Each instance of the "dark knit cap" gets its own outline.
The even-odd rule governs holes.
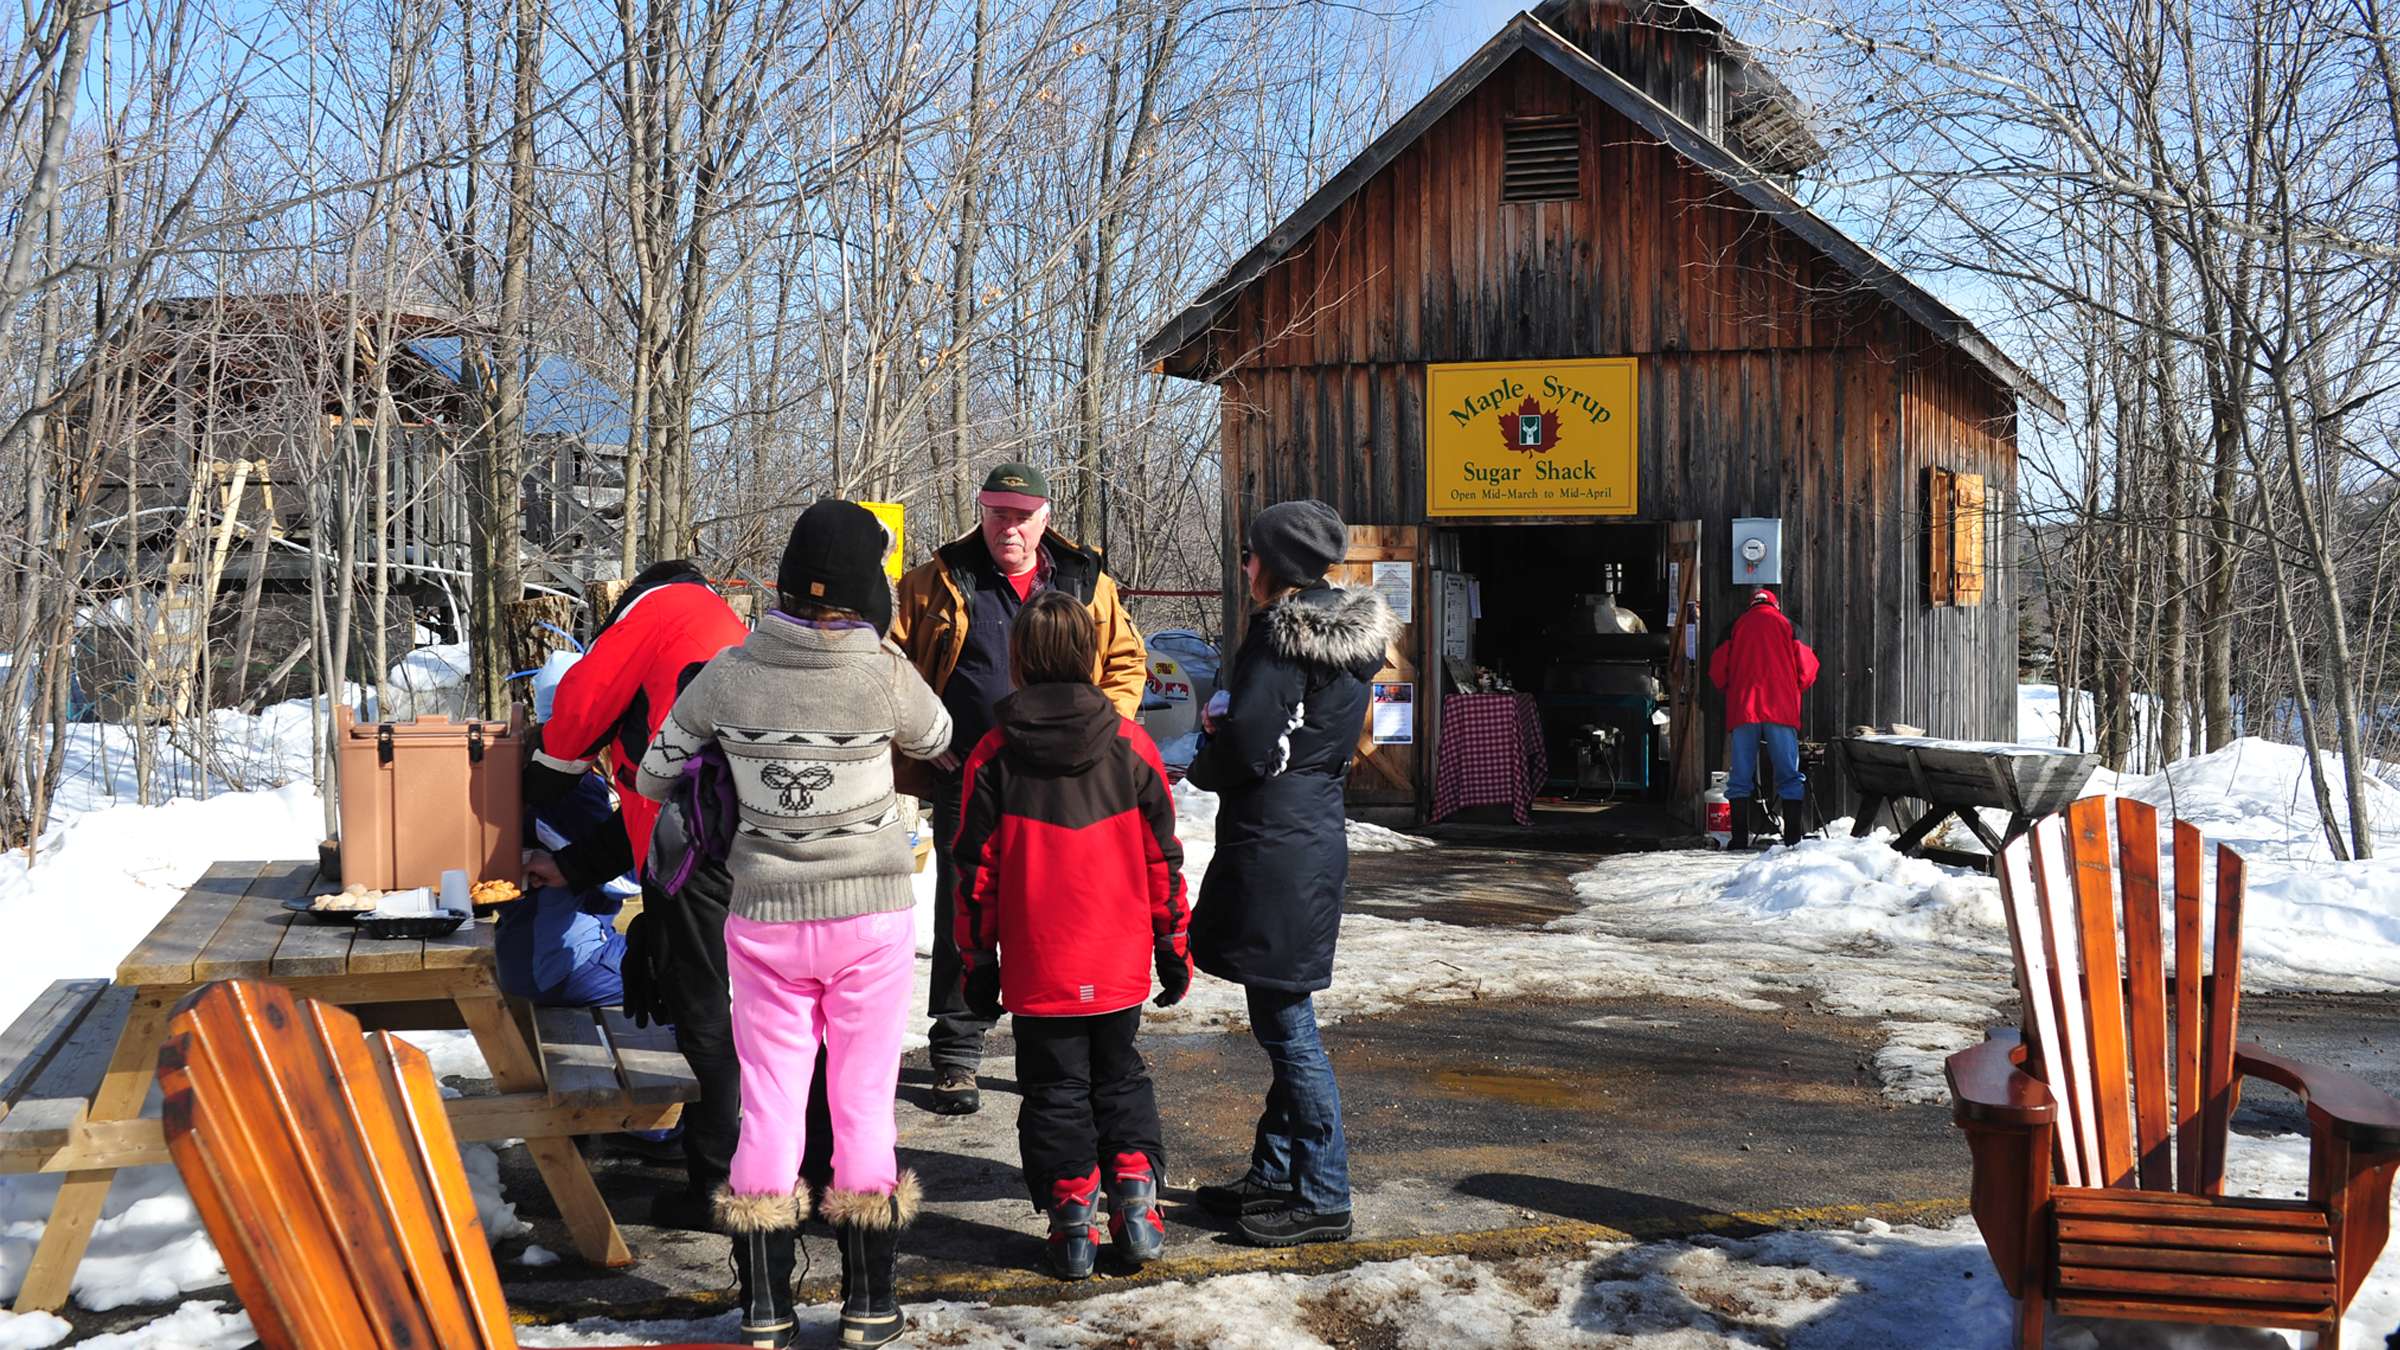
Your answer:
[[[1292,584],[1307,584],[1322,578],[1330,567],[1339,562],[1348,550],[1346,526],[1333,508],[1320,500],[1306,499],[1271,505],[1252,519],[1248,532],[1248,547],[1272,578]]]
[[[853,611],[872,624],[879,634],[889,631],[893,595],[883,562],[890,545],[888,533],[875,515],[854,502],[823,498],[807,508],[795,523],[782,556],[777,577],[780,601],[786,608],[820,606]]]

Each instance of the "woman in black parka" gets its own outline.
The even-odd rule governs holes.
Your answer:
[[[1190,947],[1199,969],[1245,987],[1252,1032],[1272,1060],[1273,1075],[1247,1175],[1230,1185],[1199,1188],[1202,1204],[1237,1218],[1244,1237],[1266,1247],[1346,1239],[1352,1232],[1346,1151],[1335,1079],[1318,1032],[1311,994],[1330,985],[1347,869],[1343,788],[1369,705],[1369,682],[1385,662],[1398,622],[1372,590],[1334,588],[1323,577],[1345,552],[1347,530],[1331,507],[1310,499],[1270,506],[1251,521],[1243,566],[1255,610],[1226,682],[1230,705],[1212,717],[1187,776],[1194,785],[1220,794],[1215,847],[1190,924]]]

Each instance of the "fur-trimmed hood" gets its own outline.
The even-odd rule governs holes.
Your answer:
[[[1347,589],[1321,582],[1290,595],[1264,612],[1267,638],[1273,651],[1285,658],[1309,664],[1350,671],[1367,680],[1386,665],[1390,643],[1401,625],[1376,592],[1365,588]]]

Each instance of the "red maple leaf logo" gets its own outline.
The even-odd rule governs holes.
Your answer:
[[[1557,447],[1559,440],[1559,413],[1545,409],[1533,398],[1528,395],[1514,413],[1503,414],[1499,421],[1504,443],[1510,451],[1532,455],[1547,454]]]

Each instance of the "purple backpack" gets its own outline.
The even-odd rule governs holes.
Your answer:
[[[664,806],[654,829],[647,874],[667,895],[677,895],[706,866],[724,867],[738,827],[738,796],[729,763],[713,741],[685,760],[681,779]]]

